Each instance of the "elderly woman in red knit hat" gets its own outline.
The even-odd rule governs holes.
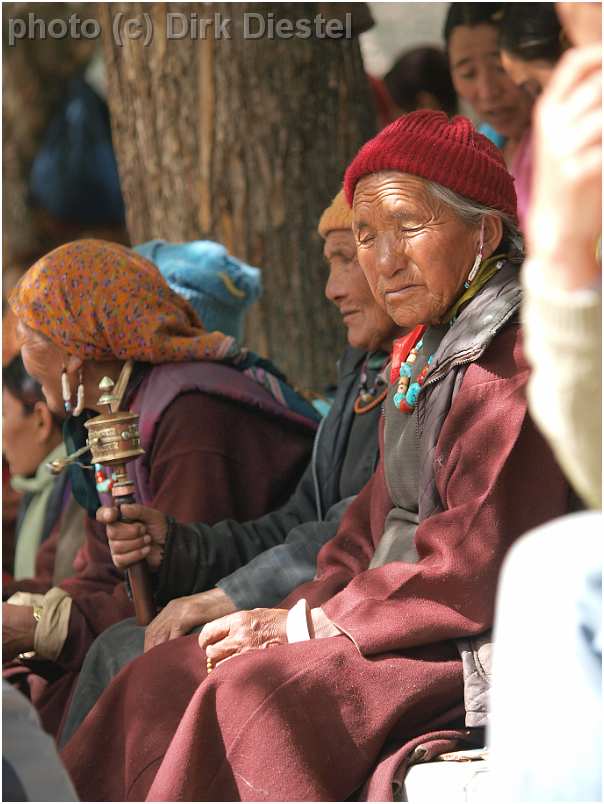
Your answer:
[[[319,554],[316,579],[298,588],[279,608],[239,612],[207,624],[199,635],[164,644],[127,666],[105,692],[63,754],[81,798],[123,800],[296,800],[391,799],[398,772],[421,742],[424,759],[468,735],[466,727],[485,723],[479,700],[464,700],[463,647],[491,626],[497,577],[505,552],[522,532],[566,511],[567,486],[549,450],[528,417],[524,390],[528,374],[517,316],[520,298],[515,260],[519,257],[513,182],[497,149],[462,116],[449,121],[442,112],[419,111],[399,119],[361,149],[346,172],[345,191],[352,209],[359,259],[376,299],[398,324],[413,331],[395,344],[384,421],[382,459],[373,477],[349,508],[334,539]]]

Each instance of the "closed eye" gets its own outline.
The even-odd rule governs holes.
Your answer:
[[[370,235],[365,235],[363,236],[358,236],[356,240],[357,244],[357,245],[361,246],[366,245],[372,242],[375,238],[374,236]]]
[[[419,226],[409,227],[400,227],[399,231],[402,238],[410,239],[426,230],[424,225]]]

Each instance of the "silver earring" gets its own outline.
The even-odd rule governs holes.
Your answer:
[[[83,412],[85,405],[84,389],[83,380],[83,372],[84,371],[80,370],[78,380],[78,385],[76,395],[76,406],[73,412],[73,416],[78,416]]]
[[[474,279],[482,262],[484,245],[484,218],[483,216],[481,223],[479,250],[476,256],[475,260],[465,283],[464,286],[467,290]]]
[[[482,252],[479,252],[476,257],[471,270],[465,283],[464,282],[464,286],[467,290],[469,288],[471,283],[474,279],[482,261]]]
[[[72,412],[71,389],[69,379],[65,366],[62,371],[61,377],[62,399],[63,397],[64,408],[66,413],[69,414]]]

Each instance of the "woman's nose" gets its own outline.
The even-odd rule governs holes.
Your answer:
[[[481,71],[477,78],[477,93],[479,100],[483,103],[489,103],[497,100],[502,95],[501,79],[487,71]]]
[[[401,248],[393,232],[386,232],[377,236],[376,243],[376,267],[380,275],[386,278],[392,276],[404,266],[405,260],[404,248]]]

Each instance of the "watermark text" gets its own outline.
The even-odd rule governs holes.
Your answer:
[[[352,14],[347,12],[340,18],[326,18],[320,13],[313,17],[293,19],[278,16],[275,12],[266,13],[246,12],[239,18],[227,17],[220,12],[203,18],[199,13],[166,12],[161,27],[161,35],[168,40],[229,40],[239,37],[246,40],[265,39],[352,39]],[[102,33],[101,23],[93,18],[83,18],[75,12],[66,18],[46,19],[32,11],[26,15],[8,18],[8,46],[13,47],[23,40],[70,39],[97,39]],[[142,40],[144,46],[150,45],[154,39],[157,24],[150,13],[131,14],[123,11],[116,11],[111,18],[111,35],[115,44],[121,48],[126,41]]]

